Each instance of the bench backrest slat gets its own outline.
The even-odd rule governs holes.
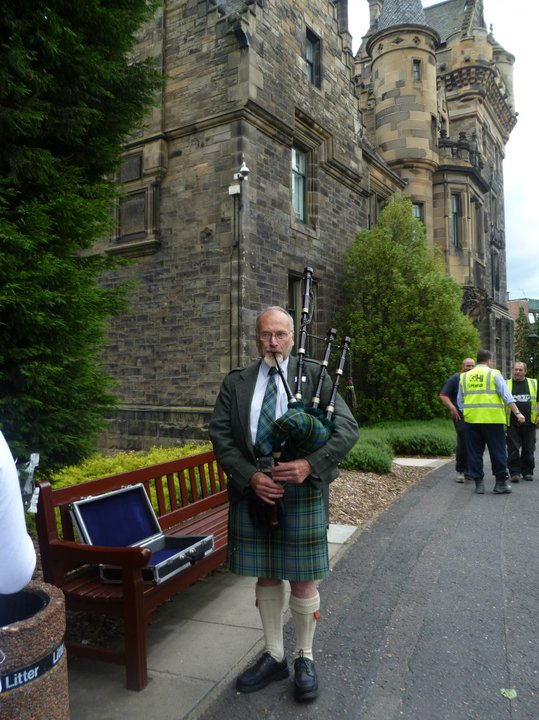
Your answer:
[[[200,481],[201,496],[204,498],[211,494],[210,489],[208,483],[208,475],[206,466],[199,466],[198,469]]]
[[[73,525],[69,511],[69,506],[63,505],[59,507],[60,520],[62,529],[62,535],[63,539],[68,540],[75,540],[74,534]]]
[[[189,498],[187,489],[186,476],[186,470],[184,469],[178,473],[178,482],[180,497],[181,506],[185,506],[189,504]]]

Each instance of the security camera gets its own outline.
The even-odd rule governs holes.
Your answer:
[[[246,180],[247,179],[250,172],[250,171],[245,162],[244,160],[238,172],[234,175],[234,179],[242,180]]]
[[[243,179],[245,179],[249,176],[250,171],[245,162],[246,161],[243,161],[239,171],[239,173]]]

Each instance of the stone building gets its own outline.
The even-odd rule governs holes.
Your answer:
[[[171,0],[163,4],[152,23],[141,32],[138,53],[156,58],[166,78],[162,94],[145,127],[127,145],[121,177],[125,194],[118,207],[117,233],[103,242],[101,250],[128,256],[135,261],[118,275],[135,283],[132,314],[113,320],[106,360],[117,383],[116,391],[122,403],[106,437],[110,445],[131,447],[199,435],[198,428],[207,424],[221,380],[230,369],[247,363],[256,353],[253,335],[256,315],[267,304],[286,304],[294,313],[301,301],[301,279],[306,265],[315,269],[313,333],[326,335],[338,300],[344,250],[366,221],[366,204],[363,196],[364,166],[360,143],[361,115],[353,84],[354,66],[345,0],[314,0],[307,2]],[[403,186],[394,177],[392,191]]]
[[[505,146],[516,122],[512,78],[513,57],[500,46],[485,26],[482,0],[450,0],[423,9],[420,0],[369,0],[370,26],[357,55],[357,83],[367,138],[387,163],[406,183],[406,191],[414,204],[414,211],[424,222],[428,237],[440,250],[448,273],[457,279],[464,288],[463,308],[480,331],[482,345],[493,351],[497,367],[505,371],[509,369],[512,357],[513,324],[507,306],[503,178],[502,164]],[[371,202],[374,208],[378,203],[375,197]]]
[[[507,302],[510,315],[515,322],[515,360],[525,360],[528,364],[527,373],[529,377],[536,377],[539,373],[539,356],[538,349],[539,337],[538,333],[539,329],[539,299],[525,298],[518,298]],[[525,349],[521,347],[521,353],[526,352],[524,356],[518,354],[518,344],[517,340],[518,332],[516,322],[522,309],[528,321],[527,340]]]
[[[269,304],[285,304],[296,317],[301,309],[301,279],[305,265],[314,267],[313,335],[324,336],[339,303],[344,252],[359,230],[373,225],[381,208],[395,192],[408,192],[432,242],[442,249],[448,271],[465,286],[465,309],[477,321],[484,343],[496,352],[497,364],[510,362],[512,322],[505,306],[505,252],[503,218],[503,150],[515,121],[511,85],[512,57],[499,47],[484,26],[481,0],[454,0],[423,10],[420,0],[369,0],[371,25],[357,55],[353,55],[346,0],[167,0],[140,34],[137,54],[155,59],[166,77],[162,93],[145,126],[127,142],[120,178],[124,192],[118,206],[115,235],[103,240],[97,250],[127,257],[132,261],[109,281],[132,280],[132,313],[113,320],[105,359],[121,403],[106,435],[109,446],[133,448],[203,436],[223,374],[255,357],[253,326],[258,310]],[[323,345],[314,340],[309,353],[320,358]]]
[[[539,329],[538,320],[539,322],[539,299],[525,298],[518,298],[513,300],[509,300],[507,304],[510,314],[513,320],[517,320],[521,308],[523,309],[527,317],[531,327],[535,330]]]

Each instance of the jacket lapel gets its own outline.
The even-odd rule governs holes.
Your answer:
[[[297,357],[293,356],[290,356],[287,371],[287,379],[289,386],[293,393],[295,393],[296,388],[297,376],[296,378],[297,370]]]
[[[253,449],[250,430],[250,418],[251,404],[258,375],[260,365],[260,361],[244,369],[241,373],[241,382],[237,384],[236,395],[236,400],[238,411],[236,421],[240,426],[243,437],[245,437],[247,446],[252,450]],[[290,387],[294,392],[296,384],[297,358],[292,356],[289,360],[287,371],[287,380]]]
[[[252,448],[250,428],[250,412],[252,399],[257,380],[260,363],[260,361],[246,368],[241,374],[241,381],[237,386],[237,391],[236,400],[238,411],[237,420],[241,427],[241,432],[246,439],[248,447]]]

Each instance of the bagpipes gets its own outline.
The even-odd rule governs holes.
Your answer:
[[[288,409],[282,416],[274,421],[272,429],[273,455],[276,460],[280,459],[281,448],[284,442],[288,454],[294,458],[302,457],[322,447],[330,438],[333,428],[333,416],[340,382],[344,373],[345,363],[350,351],[351,338],[346,335],[340,348],[341,352],[338,361],[329,401],[324,410],[320,408],[321,396],[337,332],[336,328],[330,328],[325,339],[326,345],[315,392],[311,401],[311,407],[305,407],[303,400],[302,385],[308,333],[307,328],[311,321],[310,310],[313,269],[307,266],[304,271],[304,293],[297,355],[298,359],[295,394],[291,389],[276,357],[275,363],[288,399]],[[351,383],[351,376],[347,382]]]
[[[263,462],[260,469],[271,476],[271,468],[280,461],[295,459],[307,456],[325,445],[333,432],[335,405],[341,379],[343,375],[347,357],[350,357],[351,337],[345,336],[341,346],[334,349],[341,349],[329,400],[324,410],[320,406],[322,393],[337,333],[336,328],[330,328],[325,339],[326,345],[315,392],[312,398],[310,407],[305,407],[302,390],[304,368],[308,335],[308,326],[311,321],[310,308],[313,271],[311,267],[305,267],[303,279],[304,285],[302,312],[297,353],[298,361],[295,394],[291,388],[283,371],[275,355],[275,365],[288,398],[288,409],[283,415],[273,421],[271,430],[272,456],[267,458],[260,458]],[[251,507],[251,516],[258,528],[268,531],[277,529],[282,522],[284,509],[281,501],[277,502],[273,507],[255,499]],[[347,392],[353,388],[351,372],[347,381]]]
[[[328,331],[326,342],[326,348],[320,371],[316,390],[313,396],[311,407],[305,407],[300,391],[293,394],[282,369],[275,357],[276,366],[288,398],[288,409],[282,416],[274,420],[272,429],[273,455],[277,459],[276,455],[285,441],[288,446],[288,454],[295,457],[302,457],[322,447],[330,438],[333,428],[333,417],[339,385],[344,372],[345,361],[350,348],[351,338],[346,336],[343,342],[329,401],[324,410],[320,408],[321,396],[336,333],[336,329],[332,328]],[[298,369],[297,386],[301,387],[303,368],[300,372],[300,363],[298,358]]]

